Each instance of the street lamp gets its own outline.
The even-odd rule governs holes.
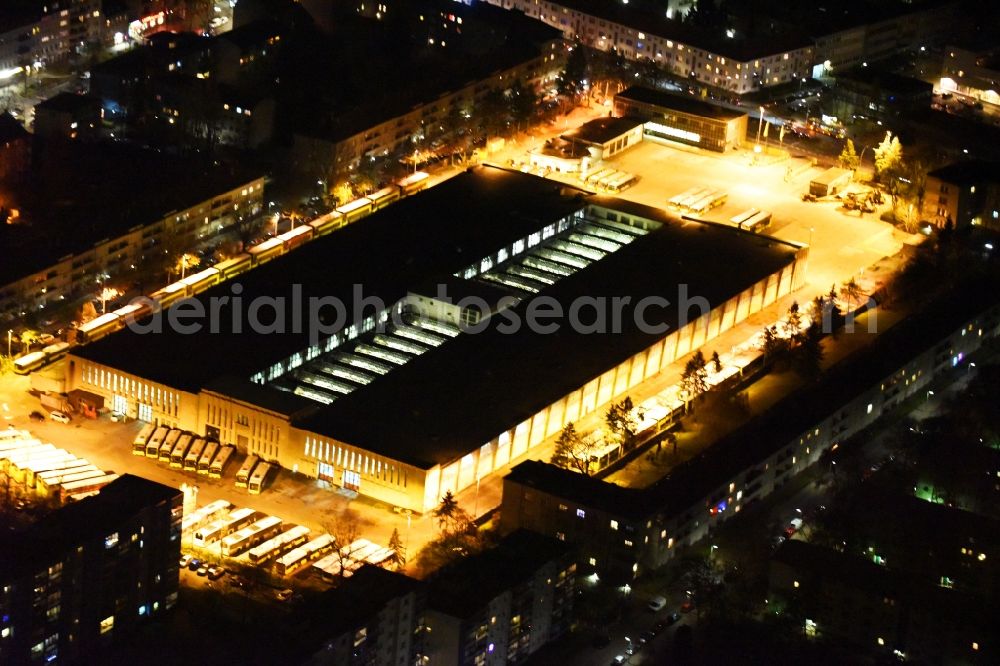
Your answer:
[[[932,390],[928,390],[926,394],[925,402],[929,401],[929,398],[934,395],[934,391]]]
[[[811,246],[813,237],[814,227],[810,227],[809,230],[809,246]]]
[[[13,330],[9,328],[7,337],[8,339],[8,352],[7,356],[10,357],[12,354],[12,336]]]

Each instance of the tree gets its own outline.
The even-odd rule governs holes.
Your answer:
[[[706,362],[702,353],[699,349],[687,362],[681,378],[681,386],[687,393],[691,400],[708,390]]]
[[[875,167],[876,177],[883,182],[891,182],[896,180],[897,171],[901,168],[903,157],[902,147],[897,137],[893,136],[891,132],[887,132],[882,142],[874,149]]]
[[[797,301],[794,301],[789,308],[786,320],[784,324],[785,336],[791,341],[796,341],[802,327],[801,315]]]
[[[394,528],[388,543],[388,548],[394,552],[391,559],[397,568],[403,568],[406,564],[406,549],[402,541],[401,537],[397,528]]]
[[[551,461],[552,463],[565,468],[578,471],[585,475],[590,475],[590,459],[596,447],[592,438],[588,436],[581,436],[577,431],[573,422],[569,422],[564,427],[557,440]]]
[[[771,359],[779,355],[787,350],[788,345],[787,341],[779,336],[776,327],[772,325],[764,329],[763,333],[762,350],[766,359]]]
[[[572,46],[566,64],[558,79],[558,90],[560,94],[574,96],[583,91],[583,82],[586,78],[587,64],[587,58],[582,44],[578,42]]]
[[[530,121],[537,111],[538,95],[531,87],[523,85],[519,80],[510,90],[507,96],[510,113],[511,117],[516,125],[526,124]]]
[[[723,368],[720,357],[717,351],[713,351],[711,358],[711,363],[713,364],[714,372],[717,373],[721,373]]]
[[[848,138],[844,147],[838,159],[841,167],[852,171],[857,170],[860,165],[860,159],[856,151],[852,140]]]
[[[605,415],[605,422],[612,435],[621,445],[626,450],[632,446],[637,430],[638,424],[633,412],[633,404],[631,398],[627,396],[619,403],[611,405]]]
[[[449,489],[442,498],[438,507],[433,510],[432,514],[439,524],[439,526],[443,531],[452,522],[457,514],[461,509],[452,492]]]
[[[80,310],[78,318],[80,323],[83,324],[92,320],[98,316],[97,310],[92,301],[89,299],[83,303]]]
[[[339,575],[343,577],[353,551],[351,547],[359,538],[361,530],[360,522],[356,514],[348,509],[345,509],[334,517],[324,522],[323,527],[334,539],[335,551],[340,566]]]
[[[822,364],[824,353],[821,342],[823,335],[822,327],[819,321],[814,321],[798,338],[798,346],[793,353],[793,365],[800,374],[807,378],[814,378],[819,375],[822,369]]]
[[[30,349],[31,345],[39,341],[41,335],[37,330],[27,329],[20,333],[20,341],[22,345],[22,353],[27,353]]]
[[[190,253],[184,253],[174,262],[172,273],[180,275],[183,280],[188,269],[197,268],[202,261],[198,255]]]
[[[841,294],[848,303],[848,312],[853,310],[853,303],[856,299],[860,305],[860,300],[864,293],[853,277],[852,279],[841,288]]]

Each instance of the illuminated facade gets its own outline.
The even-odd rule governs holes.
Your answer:
[[[633,87],[615,96],[614,115],[635,117],[645,120],[644,133],[647,137],[679,142],[718,152],[741,148],[746,137],[748,117],[746,113],[734,112],[719,106],[685,96],[669,94],[647,88]]]

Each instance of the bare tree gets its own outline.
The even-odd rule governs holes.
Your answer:
[[[340,513],[325,521],[322,527],[334,538],[335,552],[338,556],[339,576],[343,578],[347,565],[351,563],[352,546],[359,538],[361,531],[361,524],[357,515],[349,509],[344,509]]]

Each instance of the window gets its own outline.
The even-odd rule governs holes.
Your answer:
[[[100,623],[100,632],[102,635],[108,633],[113,629],[114,623],[114,617],[113,615],[103,619]]]
[[[117,532],[113,533],[105,538],[105,548],[108,549],[112,548],[117,545],[119,537]]]
[[[576,512],[577,517],[581,518],[585,518],[585,511],[582,509],[577,509]]]
[[[610,522],[610,526],[612,530],[618,530],[619,525],[617,520],[612,519]]]

